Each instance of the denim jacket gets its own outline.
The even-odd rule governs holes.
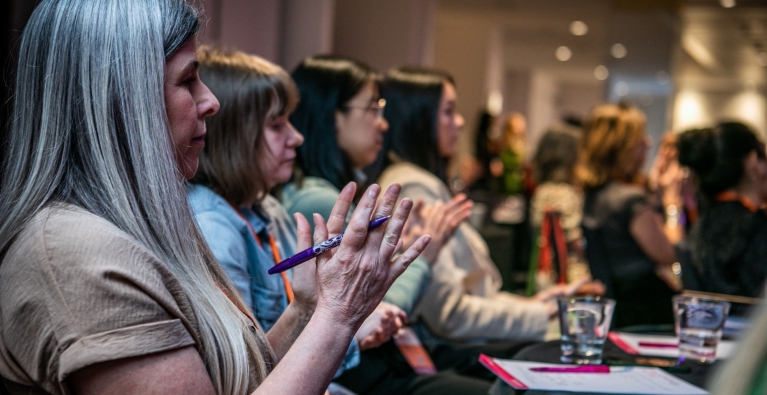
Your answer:
[[[267,195],[260,205],[253,208],[238,208],[237,211],[222,197],[207,187],[197,184],[190,184],[187,190],[187,194],[191,209],[199,227],[210,249],[265,331],[271,328],[288,305],[288,301],[282,275],[268,275],[267,270],[275,264],[269,241],[269,233],[273,236],[282,259],[289,257],[295,253],[297,236],[295,226],[287,213],[276,198]],[[359,348],[357,342],[353,340],[336,375],[359,364]],[[238,212],[248,221],[261,240],[260,245]],[[288,270],[288,277],[292,282],[292,270]]]

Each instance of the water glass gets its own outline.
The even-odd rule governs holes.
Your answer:
[[[562,297],[558,299],[558,303],[561,333],[561,361],[566,363],[587,364],[601,364],[603,347],[608,334],[616,301],[612,299],[589,296],[587,297]]]
[[[716,359],[716,352],[730,307],[730,302],[713,298],[692,296],[693,295],[678,295],[673,297],[673,305],[676,333],[679,339],[679,349],[681,357],[702,363],[713,363]]]

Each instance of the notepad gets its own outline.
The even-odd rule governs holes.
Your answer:
[[[619,332],[610,332],[607,337],[617,346],[627,353],[634,355],[653,356],[675,358],[679,357],[678,342],[677,337],[671,336],[649,335],[642,335]],[[717,350],[717,358],[724,359],[728,358],[734,351],[737,342],[731,341],[721,340],[718,345]]]
[[[530,368],[541,367],[552,367],[573,366],[577,365],[563,365],[507,360],[492,358],[485,355],[480,355],[480,362],[511,386],[518,390],[560,391],[596,393],[657,395],[700,395],[709,394],[705,390],[684,381],[657,368],[641,367],[622,367],[618,369],[611,369],[611,373],[570,373],[532,372]]]

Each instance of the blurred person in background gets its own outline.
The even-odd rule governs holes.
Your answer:
[[[532,160],[533,176],[537,185],[531,198],[530,219],[534,230],[533,234],[541,236],[532,238],[536,242],[531,259],[528,287],[528,295],[557,283],[570,282],[591,276],[584,256],[581,226],[583,203],[583,194],[581,189],[575,185],[575,168],[578,161],[580,130],[573,127],[561,125],[550,129],[542,136],[535,154]],[[604,286],[598,281],[580,288],[578,293],[604,294]],[[544,226],[544,220],[550,221]],[[558,262],[553,261],[556,256]]]
[[[491,135],[497,118],[487,110],[482,110],[479,114],[475,135],[475,147],[473,160],[459,165],[467,169],[458,171],[463,174],[462,178],[469,190],[488,191],[495,190],[492,185],[494,178],[490,173],[490,164],[498,154],[496,145],[491,140]]]
[[[490,164],[490,170],[492,175],[498,177],[502,180],[501,191],[508,195],[519,194],[526,191],[526,175],[527,173],[525,153],[526,146],[525,139],[527,124],[525,117],[519,113],[513,112],[503,116],[497,126],[498,132],[494,134],[494,138],[492,142],[499,157],[493,159]]]
[[[657,152],[647,176],[646,185],[651,194],[650,198],[659,209],[663,217],[677,217],[679,224],[687,233],[698,219],[698,198],[696,194],[696,189],[689,174],[689,169],[684,168],[679,162],[679,155],[677,144],[679,134],[669,131],[663,135]],[[668,194],[681,194],[681,207],[663,207],[663,197],[658,191]],[[665,211],[670,208],[670,212]]]
[[[291,123],[302,132],[307,141],[297,149],[296,167],[293,180],[282,188],[281,199],[289,213],[329,215],[344,185],[352,180],[364,185],[368,180],[362,170],[376,159],[383,145],[383,137],[388,129],[388,123],[383,116],[386,104],[380,97],[378,75],[366,65],[349,58],[331,55],[321,55],[305,58],[292,73],[302,99],[290,117]],[[432,376],[418,376],[393,340],[380,347],[361,352],[359,365],[338,377],[338,382],[356,393],[387,393],[425,394],[432,393],[485,394],[489,387],[489,382],[445,372]],[[469,215],[471,206],[464,196],[444,205],[427,205],[416,201],[411,219],[403,236],[403,249],[426,233],[432,236],[428,249],[407,269],[386,294],[385,299],[409,315],[422,296],[430,277],[431,265],[445,240],[459,223]]]
[[[682,286],[670,269],[676,261],[674,245],[681,237],[681,227],[663,219],[648,199],[646,190],[642,185],[642,167],[650,144],[645,132],[645,116],[640,110],[626,103],[599,105],[584,122],[579,165],[576,173],[585,193],[582,226],[587,242],[586,256],[593,276],[606,284],[606,295],[617,300],[613,327],[622,327],[641,324],[672,324],[671,298]],[[660,190],[664,207],[681,205],[681,196]],[[672,185],[668,192],[678,191]]]
[[[762,294],[767,276],[767,217],[762,207],[767,201],[767,159],[765,155],[765,146],[751,129],[742,123],[724,122],[711,129],[697,129],[684,132],[678,137],[679,161],[693,172],[696,183],[704,199],[700,219],[693,227],[688,238],[691,261],[703,291],[752,297],[757,297]]]

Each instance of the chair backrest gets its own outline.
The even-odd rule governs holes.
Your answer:
[[[677,260],[680,264],[681,268],[681,278],[684,290],[703,291],[703,289],[699,275],[697,270],[692,263],[691,252],[689,246],[684,241],[679,243],[675,247],[675,249]]]
[[[586,240],[585,254],[593,278],[602,282],[605,287],[605,296],[610,298],[614,297],[610,263],[602,243],[601,232],[597,227],[589,226],[585,220],[582,226],[583,235]]]

